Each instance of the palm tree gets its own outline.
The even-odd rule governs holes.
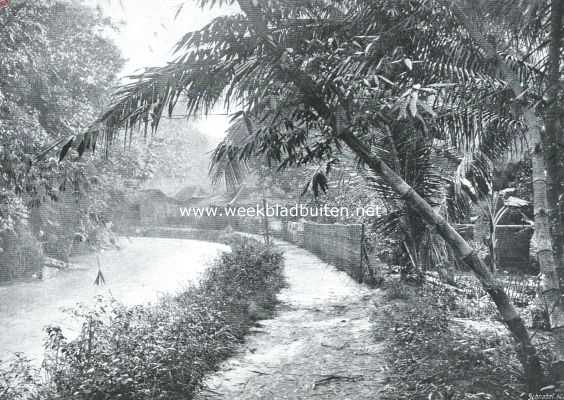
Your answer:
[[[531,74],[519,77],[531,103],[537,104],[536,111],[541,129],[542,146],[548,179],[547,194],[548,212],[551,224],[556,261],[559,265],[560,279],[564,279],[564,232],[562,222],[564,179],[564,154],[562,150],[564,139],[562,132],[561,105],[561,65],[563,54],[562,49],[564,4],[559,0],[510,1],[503,0],[493,3],[483,4],[479,9],[476,3],[469,12],[494,20],[499,27],[498,33],[503,32],[503,42],[512,48],[516,56],[505,59],[510,63],[519,62],[528,64]],[[475,21],[484,19],[475,17]]]
[[[486,28],[476,23],[479,19],[471,7],[464,8],[455,2],[450,5],[454,13],[470,33],[471,37],[484,52],[487,59],[498,65],[501,76],[508,84],[515,99],[520,100],[519,112],[526,125],[528,143],[532,161],[534,218],[535,230],[534,239],[538,248],[537,256],[541,272],[542,295],[549,312],[550,324],[555,339],[554,348],[553,373],[558,381],[564,381],[564,304],[557,267],[557,262],[553,250],[553,241],[549,216],[558,206],[557,199],[560,195],[561,167],[554,157],[554,150],[545,152],[543,147],[553,149],[554,144],[549,141],[556,137],[557,121],[555,109],[557,90],[551,86],[559,83],[560,43],[562,36],[562,6],[560,1],[553,1],[548,9],[551,13],[550,45],[548,61],[540,61],[548,64],[540,68],[541,72],[547,69],[551,78],[547,92],[548,108],[543,122],[536,104],[528,104],[527,94],[517,70],[508,61],[503,59],[483,33]],[[542,96],[545,89],[542,77],[535,68],[527,67],[529,73],[524,78],[539,81],[536,86],[531,86],[533,95]],[[531,44],[517,38],[517,43],[529,50],[529,57],[544,51],[545,43],[536,43],[538,38]],[[547,11],[546,2],[536,1],[532,6],[533,10],[540,12],[541,30],[545,29],[542,14]],[[553,216],[554,232],[561,232],[558,216]],[[547,169],[551,176],[553,188],[549,191],[546,174]],[[497,39],[516,40],[512,34],[508,37],[500,36],[498,30]],[[557,250],[557,257],[561,256],[562,249]],[[532,29],[538,34],[540,29]],[[561,233],[556,238],[561,240]],[[558,243],[557,249],[563,244]]]
[[[345,145],[375,176],[380,178],[412,212],[438,233],[453,250],[459,260],[470,267],[494,302],[507,326],[519,344],[521,359],[531,389],[538,388],[544,377],[534,346],[521,318],[502,287],[473,249],[436,209],[417,192],[383,156],[390,149],[377,147],[382,134],[392,127],[417,142],[430,143],[434,139],[444,140],[462,151],[472,151],[485,143],[493,130],[501,137],[508,137],[525,127],[508,106],[511,100],[498,68],[474,43],[473,30],[461,27],[456,11],[438,1],[306,1],[280,0],[261,3],[249,0],[239,0],[242,14],[218,18],[199,31],[188,33],[177,45],[177,59],[165,67],[150,69],[117,92],[114,103],[100,119],[100,127],[84,135],[81,141],[83,148],[94,144],[101,134],[108,144],[123,126],[128,131],[139,125],[155,129],[166,106],[171,113],[180,97],[186,102],[188,114],[206,113],[223,98],[228,107],[235,103],[242,111],[235,115],[245,121],[256,119],[262,123],[252,129],[243,146],[224,144],[214,161],[245,159],[261,153],[281,164],[328,163],[340,156]]]

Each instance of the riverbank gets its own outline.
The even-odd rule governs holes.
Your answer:
[[[176,295],[166,296],[151,304],[130,306],[99,296],[93,307],[77,308],[73,310],[83,323],[78,338],[69,341],[58,327],[48,328],[47,355],[41,374],[49,379],[42,383],[39,374],[24,370],[0,371],[0,400],[33,399],[64,399],[81,400],[121,398],[139,400],[167,399],[174,400],[187,399],[200,389],[203,377],[217,369],[218,364],[232,354],[256,321],[270,315],[276,302],[276,295],[283,285],[282,269],[283,259],[279,252],[254,240],[237,237],[229,237],[231,251],[223,253],[201,276],[197,284],[186,287]]]
[[[81,323],[67,310],[71,310],[79,303],[89,306],[93,304],[96,296],[111,296],[128,305],[142,304],[157,301],[162,294],[173,294],[183,289],[192,282],[196,282],[212,262],[222,252],[230,248],[222,244],[180,239],[142,238],[121,238],[122,249],[106,251],[99,254],[101,269],[105,278],[105,285],[93,285],[98,269],[97,255],[93,253],[76,257],[71,262],[80,268],[69,271],[62,271],[50,279],[20,282],[0,287],[0,324],[2,331],[0,335],[0,359],[5,359],[20,351],[33,360],[34,365],[40,366],[43,358],[44,327],[50,325],[59,325],[67,337],[72,338],[78,334]]]

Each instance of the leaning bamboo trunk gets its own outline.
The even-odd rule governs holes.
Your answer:
[[[348,147],[376,173],[382,177],[406,202],[413,209],[432,227],[436,229],[441,236],[450,246],[454,251],[458,259],[472,269],[485,290],[491,297],[508,328],[520,346],[519,353],[521,362],[523,366],[528,385],[531,390],[537,390],[542,385],[544,377],[538,356],[523,321],[503,288],[490,272],[488,268],[478,256],[475,251],[447,221],[433,210],[431,206],[409,185],[380,159],[369,152],[361,141],[350,132],[344,132],[341,136]]]

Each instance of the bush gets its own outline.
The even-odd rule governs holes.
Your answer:
[[[20,354],[17,354],[15,358],[4,364],[0,364],[0,400],[26,400],[32,398],[37,395],[37,391],[39,387],[39,372],[32,367],[30,361]]]
[[[89,310],[77,308],[75,313],[85,321],[81,333],[76,340],[68,341],[57,326],[48,328],[46,371],[50,384],[43,389],[43,396],[50,399],[94,400],[119,399],[129,400],[190,399],[202,386],[204,376],[218,368],[219,363],[231,355],[257,319],[266,317],[271,313],[276,302],[276,294],[283,286],[282,255],[254,240],[238,238],[231,241],[232,252],[224,253],[204,274],[199,285],[186,288],[181,294],[164,298],[154,305],[128,307],[111,300],[99,298],[94,308]]]

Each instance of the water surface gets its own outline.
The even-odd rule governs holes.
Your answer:
[[[191,282],[196,282],[201,273],[207,268],[212,260],[229,247],[220,244],[182,239],[142,238],[122,239],[123,249],[107,251],[100,254],[101,269],[107,284],[100,286],[94,285],[98,269],[95,254],[75,258],[71,261],[78,266],[79,270],[65,271],[43,281],[22,282],[0,287],[0,359],[5,359],[17,352],[22,352],[36,362],[41,363],[43,353],[44,327],[48,325],[60,325],[66,337],[73,337],[78,333],[79,322],[63,309],[72,307],[79,303],[87,305],[92,304],[96,295],[109,295],[126,304],[142,304],[157,300],[159,295],[175,293]]]

